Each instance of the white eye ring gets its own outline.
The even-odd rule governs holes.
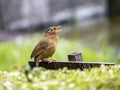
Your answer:
[[[54,32],[54,29],[50,29],[50,30],[47,31],[49,32]]]

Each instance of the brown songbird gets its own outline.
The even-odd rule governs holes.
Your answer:
[[[36,65],[37,66],[38,66],[40,61],[43,61],[47,59],[48,60],[49,60],[50,56],[51,58],[54,53],[55,52],[58,39],[58,32],[63,31],[58,29],[62,26],[52,26],[48,28],[45,32],[45,33],[43,37],[38,43],[33,50],[31,56],[31,58],[34,58]]]

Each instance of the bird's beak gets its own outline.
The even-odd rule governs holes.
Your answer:
[[[62,26],[58,25],[60,26],[57,26],[57,32],[60,32],[64,30],[60,30],[58,29]]]
[[[57,29],[61,27],[60,25],[56,27],[58,28]]]
[[[60,32],[64,30],[62,30],[57,30],[57,32]]]

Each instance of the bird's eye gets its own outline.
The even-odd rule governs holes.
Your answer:
[[[54,32],[54,29],[50,29],[50,30],[47,31],[49,32]]]

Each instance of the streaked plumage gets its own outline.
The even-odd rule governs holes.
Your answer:
[[[31,56],[32,59],[33,57],[36,63],[36,67],[37,65],[38,67],[39,61],[41,61],[47,58],[52,57],[52,56],[54,53],[56,49],[56,45],[58,40],[58,32],[62,30],[58,30],[60,26],[51,26],[53,27],[49,27],[46,31],[42,39],[40,39],[42,40],[38,42],[38,43],[33,50]]]

